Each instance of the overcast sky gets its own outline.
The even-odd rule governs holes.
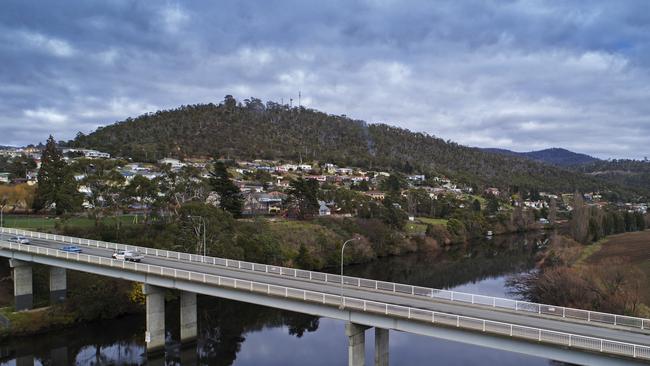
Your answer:
[[[302,104],[325,112],[422,131],[471,146],[510,148],[521,152],[559,146],[603,158],[642,158],[650,153],[650,1],[506,1],[427,1],[380,0],[372,1],[134,1],[45,1],[3,0],[0,23],[0,144],[18,145],[44,141],[51,132],[58,139],[72,139],[78,130],[87,133],[95,128],[147,112],[190,104],[221,101],[227,93],[241,100],[252,96],[265,100],[298,99],[298,91],[302,91]]]

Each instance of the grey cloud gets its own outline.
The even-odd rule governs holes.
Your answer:
[[[172,108],[182,104],[219,101],[226,93],[241,99],[252,96],[268,100],[295,98],[301,89],[305,105],[336,114],[344,114],[373,122],[384,122],[468,144],[524,150],[560,146],[603,157],[641,157],[648,155],[650,98],[650,3],[643,0],[622,2],[594,1],[391,1],[226,1],[152,2],[120,1],[8,2],[0,15],[0,129],[0,144],[24,144],[44,140],[50,132],[60,139],[72,138],[77,131],[89,132],[98,126],[160,108]]]

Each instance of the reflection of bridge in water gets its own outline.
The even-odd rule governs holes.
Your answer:
[[[337,275],[139,247],[11,229],[1,229],[6,234],[19,234],[31,238],[31,245],[0,241],[0,255],[11,259],[13,271],[16,309],[30,309],[32,302],[32,280],[31,263],[39,263],[51,266],[50,277],[51,301],[61,301],[66,293],[65,268],[143,283],[146,300],[146,339],[148,352],[160,352],[165,346],[165,313],[164,288],[181,289],[180,308],[180,327],[181,341],[189,342],[197,337],[196,294],[214,296],[324,317],[347,321],[346,334],[349,338],[349,365],[363,365],[365,354],[365,329],[375,327],[375,358],[378,365],[388,365],[389,329],[511,351],[573,363],[588,364],[623,364],[650,360],[650,320],[518,301],[351,277],[342,278]],[[111,255],[115,249],[129,249],[141,251],[147,256],[141,264],[114,260]],[[63,243],[81,246],[84,253],[70,253],[59,250]]]

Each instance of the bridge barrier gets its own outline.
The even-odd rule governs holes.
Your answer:
[[[0,241],[0,248],[42,255],[137,272],[180,280],[251,292],[302,301],[340,307],[345,309],[412,320],[430,324],[462,329],[521,339],[533,342],[545,343],[595,352],[646,360],[650,360],[650,347],[641,345],[579,335],[477,318],[456,315],[386,303],[324,293],[227,277],[147,264],[129,262],[85,254],[67,252],[60,250],[10,242]]]
[[[141,252],[146,255],[178,260],[218,266],[241,270],[273,274],[315,282],[323,282],[363,288],[373,290],[380,290],[406,296],[444,300],[452,302],[492,307],[498,310],[507,310],[524,313],[535,316],[550,316],[593,323],[598,323],[646,330],[650,329],[650,319],[613,314],[509,299],[446,290],[421,287],[390,282],[379,281],[355,277],[338,275],[242,261],[173,251],[108,242],[8,228],[1,228],[0,232],[7,234],[18,235],[32,238],[49,240],[112,250],[129,250]]]

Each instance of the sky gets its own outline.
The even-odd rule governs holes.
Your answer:
[[[524,152],[557,146],[603,158],[642,158],[650,153],[650,0],[618,1],[417,0],[239,1],[138,1],[134,0],[94,1],[53,1],[7,0],[0,11],[0,145],[21,145],[43,141],[52,133],[58,141],[73,138],[78,131],[89,133],[98,127],[148,112],[190,104],[220,102],[227,93],[240,100],[250,97],[288,103],[290,98],[306,107],[376,123],[384,123],[430,134],[470,146],[506,148]]]

